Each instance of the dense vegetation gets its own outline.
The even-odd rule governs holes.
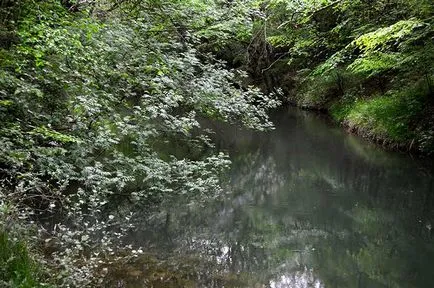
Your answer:
[[[243,124],[254,129],[266,129],[271,127],[266,111],[279,103],[256,89],[243,85],[244,72],[227,69],[224,63],[211,54],[211,49],[238,37],[248,37],[248,23],[233,17],[241,13],[244,6],[225,7],[223,3],[206,4],[199,1],[114,1],[102,2],[30,1],[2,1],[0,103],[0,173],[1,177],[0,208],[2,242],[0,250],[10,250],[11,255],[2,256],[1,285],[13,287],[33,287],[35,283],[46,281],[57,286],[83,287],[102,280],[102,264],[139,253],[140,248],[122,245],[122,238],[134,225],[136,213],[179,195],[187,202],[191,198],[217,197],[219,190],[219,176],[229,163],[226,155],[214,151],[206,131],[200,131],[199,119],[205,117]],[[35,264],[28,260],[29,253],[12,239],[31,243],[31,253],[41,253],[48,257],[38,257],[47,269],[55,269],[54,278],[43,278],[47,274],[31,269]],[[12,273],[21,258],[27,266]]]
[[[149,210],[180,195],[187,201],[218,197],[220,190],[220,176],[230,163],[226,155],[215,150],[208,132],[199,127],[202,118],[216,119],[262,130],[272,127],[266,112],[278,105],[275,95],[301,106],[328,110],[334,118],[352,130],[384,143],[429,153],[434,150],[433,62],[434,58],[433,5],[430,0],[331,1],[287,0],[254,1],[148,0],[67,1],[1,0],[0,5],[0,263],[0,285],[8,287],[30,287],[47,285],[82,287],[102,282],[107,263],[141,253],[143,249],[123,243],[123,237],[134,227],[137,211]],[[262,91],[248,84],[256,84]]]
[[[359,1],[268,1],[261,19],[255,23],[255,37],[250,48],[258,61],[251,61],[249,65],[257,78],[269,87],[282,86],[287,93],[289,102],[304,107],[329,111],[333,117],[351,130],[390,147],[432,153],[434,146],[434,98],[433,94],[434,56],[434,4],[428,0],[403,1],[399,0]]]

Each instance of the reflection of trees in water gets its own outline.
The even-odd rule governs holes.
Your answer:
[[[429,270],[434,261],[430,225],[432,218],[432,178],[419,176],[415,177],[407,177],[411,167],[403,165],[399,168],[390,170],[380,166],[372,166],[357,160],[348,161],[348,166],[323,167],[316,165],[298,170],[272,170],[268,173],[263,174],[266,183],[274,183],[269,179],[281,179],[278,191],[274,188],[263,206],[251,206],[244,215],[250,220],[244,220],[252,225],[248,227],[247,239],[254,239],[264,247],[272,265],[290,262],[300,263],[299,267],[312,267],[328,287],[426,287],[434,282],[432,274]],[[294,257],[294,253],[288,253],[310,245],[317,249],[301,262]],[[257,184],[258,178],[251,177],[256,181],[248,181],[243,174],[243,183],[255,183],[254,187],[237,188],[255,194],[255,187],[263,187]],[[271,210],[267,203],[273,203]],[[257,193],[265,193],[258,188]],[[281,172],[280,176],[275,175],[267,176]],[[268,159],[262,163],[272,162]]]
[[[306,269],[302,271],[297,271],[293,273],[284,274],[270,281],[269,286],[271,288],[286,288],[290,287],[299,288],[321,288],[325,287],[320,280],[316,278],[314,273],[312,269]]]
[[[355,144],[343,139],[328,141],[324,133],[317,137],[302,129],[272,133],[266,146],[249,153],[238,154],[234,161],[228,199],[216,201],[202,206],[196,205],[169,208],[168,212],[160,213],[149,223],[142,236],[148,239],[155,235],[154,244],[166,243],[166,250],[180,254],[194,254],[214,263],[224,272],[234,274],[247,273],[260,283],[273,287],[427,287],[434,282],[432,274],[429,270],[434,264],[433,240],[430,226],[433,222],[433,178],[419,171],[417,165],[399,157],[391,159],[377,151],[372,154],[368,148],[353,154]],[[310,121],[308,128],[315,132],[315,122]]]
[[[409,227],[414,219],[426,213],[432,205],[428,192],[416,193],[433,184],[413,181],[407,185],[394,184],[394,180],[402,183],[408,180],[396,180],[399,173],[388,173],[379,168],[364,167],[362,162],[356,169],[332,169],[331,165],[323,169],[319,164],[296,169],[278,167],[275,158],[256,152],[236,161],[232,182],[234,189],[231,199],[210,204],[206,207],[178,207],[169,210],[170,220],[164,217],[154,223],[155,227],[165,226],[164,240],[170,239],[174,250],[181,254],[186,253],[197,254],[217,264],[221,271],[236,274],[241,272],[254,274],[257,281],[280,287],[315,287],[319,285],[326,287],[398,287],[403,280],[407,287],[417,287],[410,284],[419,282],[420,276],[430,275],[422,265],[414,262],[421,256],[423,263],[430,264],[433,254],[424,252],[431,243],[429,231],[421,223],[417,229]],[[308,286],[291,286],[288,281],[294,281],[306,270],[322,280],[322,284],[317,279]],[[400,192],[406,189],[413,189],[413,196]],[[355,178],[355,174],[362,176],[362,180]],[[412,199],[412,203],[407,203],[407,199]],[[377,189],[375,193],[369,191]]]
[[[260,205],[264,203],[266,197],[271,197],[279,192],[285,184],[285,175],[278,173],[278,169],[275,160],[271,157],[264,157],[259,150],[254,153],[249,154],[247,157],[243,157],[237,160],[234,164],[234,171],[230,187],[228,187],[235,195],[235,201],[239,201],[246,203],[247,199],[249,205]],[[246,191],[247,188],[250,191]],[[254,200],[252,204],[251,200]]]

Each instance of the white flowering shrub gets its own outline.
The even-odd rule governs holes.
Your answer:
[[[227,155],[212,150],[211,140],[200,127],[198,119],[204,117],[243,124],[251,128],[264,130],[271,127],[266,111],[278,105],[277,101],[255,89],[240,85],[235,71],[230,70],[212,55],[196,49],[201,36],[192,36],[188,39],[179,39],[178,28],[166,13],[173,3],[161,10],[156,2],[143,2],[154,7],[150,9],[119,15],[119,10],[107,14],[104,22],[83,12],[74,14],[62,7],[59,1],[28,1],[21,9],[21,17],[16,26],[17,43],[0,51],[5,57],[5,64],[0,66],[0,194],[0,230],[14,235],[23,229],[30,232],[22,237],[33,247],[39,247],[41,257],[35,257],[49,272],[43,278],[59,287],[84,287],[101,284],[107,271],[106,266],[115,261],[125,261],[142,253],[146,247],[133,247],[124,240],[136,222],[135,215],[164,201],[202,199],[219,196],[221,176],[230,163]],[[179,21],[188,21],[183,15],[179,15]],[[97,9],[108,8],[100,3]]]

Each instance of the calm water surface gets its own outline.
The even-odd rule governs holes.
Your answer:
[[[434,287],[434,234],[431,229],[434,222],[434,189],[432,164],[413,159],[409,156],[384,151],[356,137],[346,134],[317,115],[307,112],[292,109],[276,113],[274,121],[279,123],[274,131],[267,133],[256,133],[216,124],[204,123],[216,132],[217,148],[229,153],[233,164],[224,199],[217,199],[201,205],[171,204],[145,221],[133,237],[135,244],[150,248],[155,253],[135,260],[112,272],[115,280],[107,285],[117,287],[301,287],[329,288],[342,287]]]

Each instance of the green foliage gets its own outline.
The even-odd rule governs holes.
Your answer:
[[[0,231],[0,285],[3,287],[20,288],[43,287],[39,285],[39,270],[36,263],[31,258],[24,242],[19,241],[15,239],[11,239],[5,230],[1,226]]]
[[[256,21],[267,25],[267,41],[277,51],[288,51],[285,60],[288,64],[285,68],[277,65],[266,71],[279,79],[281,84],[288,92],[290,101],[306,107],[329,110],[334,118],[362,135],[386,142],[391,145],[404,146],[411,144],[412,148],[426,151],[425,147],[431,147],[432,129],[427,127],[432,123],[430,113],[433,105],[431,100],[433,88],[431,79],[434,74],[433,61],[434,52],[432,43],[434,6],[426,1],[381,0],[377,1],[268,1],[265,7],[266,19]]]
[[[272,35],[274,36],[269,36],[266,40],[274,47],[286,47],[292,44],[292,39],[283,35]]]
[[[332,114],[336,120],[342,121],[352,129],[356,130],[359,129],[362,133],[368,137],[400,143],[407,145],[417,136],[415,129],[409,129],[409,127],[414,127],[418,120],[419,115],[422,113],[426,99],[426,88],[419,84],[405,90],[391,92],[384,96],[374,98],[367,100],[359,100],[354,103],[337,105],[332,110]]]
[[[355,39],[341,50],[337,52],[330,57],[323,63],[314,70],[313,75],[320,75],[341,66],[348,65],[347,69],[356,73],[361,73],[368,77],[388,70],[394,68],[399,68],[400,65],[404,65],[407,55],[399,52],[392,52],[403,46],[409,41],[414,41],[411,36],[415,36],[413,32],[417,29],[422,30],[428,24],[415,20],[410,20],[406,21],[400,21],[388,27],[377,29],[376,31],[364,34]],[[358,54],[353,53],[358,50]]]
[[[398,53],[388,53],[376,52],[378,53],[373,53],[368,56],[361,58],[357,59],[347,67],[350,71],[357,74],[361,74],[366,77],[371,77],[373,76],[389,70],[397,67],[400,62],[400,58],[402,58],[402,55]]]
[[[38,127],[33,130],[29,132],[29,134],[38,135],[42,137],[43,139],[47,140],[51,140],[60,142],[61,143],[76,142],[80,141],[75,138],[58,132],[48,128],[44,126],[40,127]]]
[[[403,41],[406,37],[410,36],[414,30],[414,29],[423,27],[424,24],[422,22],[415,20],[406,20],[404,21],[400,21],[390,26],[378,29],[376,31],[365,34],[361,36],[354,40],[354,45],[360,48],[364,53],[368,53],[374,51],[379,51],[386,48],[387,49],[389,45],[398,44]]]
[[[242,63],[263,80],[278,74],[277,82],[292,74],[290,92],[296,92],[295,101],[302,106],[331,108],[335,118],[377,139],[406,142],[416,139],[421,147],[432,147],[432,127],[420,120],[430,114],[425,106],[433,90],[432,6],[429,1],[326,1],[204,1],[200,0],[116,1],[29,1],[3,1],[1,5],[0,39],[11,39],[0,45],[0,176],[1,194],[26,220],[31,215],[58,215],[55,229],[39,232],[57,248],[50,256],[62,278],[58,280],[58,286],[100,285],[96,263],[115,256],[118,250],[132,251],[132,247],[121,245],[122,237],[131,229],[138,209],[151,209],[152,205],[182,199],[187,202],[219,196],[221,176],[230,164],[227,155],[214,151],[208,132],[200,130],[200,119],[205,117],[244,125],[253,129],[265,130],[272,127],[266,112],[280,104],[273,96],[247,85],[246,72],[228,69],[228,64],[215,56]]]
[[[352,110],[354,108],[355,102],[351,101],[340,101],[342,102],[337,102],[332,104],[329,111],[334,120],[340,123],[344,122],[347,116]]]
[[[0,64],[0,189],[5,202],[19,212],[17,227],[25,225],[31,215],[51,217],[55,214],[56,228],[38,231],[47,245],[56,247],[50,253],[48,264],[59,276],[55,284],[66,287],[82,287],[101,284],[99,265],[120,251],[129,256],[133,248],[122,244],[122,240],[134,226],[136,214],[163,202],[178,201],[203,201],[220,195],[222,175],[230,163],[226,154],[215,152],[206,131],[202,131],[198,120],[204,117],[242,124],[253,129],[265,130],[272,127],[266,112],[279,104],[272,95],[266,95],[255,88],[241,85],[246,73],[227,69],[225,63],[209,53],[235,40],[247,40],[251,21],[245,17],[249,6],[243,2],[227,6],[219,1],[135,1],[80,3],[73,9],[64,7],[65,1],[24,2],[13,28],[20,40],[12,46],[0,49],[6,60]]]
[[[324,107],[330,99],[334,98],[338,93],[339,88],[340,74],[329,73],[328,75],[324,75],[318,78],[311,78],[306,81],[310,84],[306,84],[305,89],[301,90],[297,97],[298,100],[297,103],[302,106],[307,107]]]

